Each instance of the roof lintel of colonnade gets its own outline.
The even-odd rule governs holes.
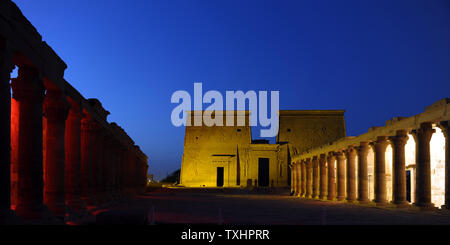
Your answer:
[[[292,157],[292,161],[299,159],[304,159],[327,152],[331,152],[346,148],[350,145],[358,145],[362,142],[371,142],[376,140],[380,136],[385,136],[387,137],[396,135],[398,131],[403,130],[411,131],[410,130],[419,128],[424,123],[433,123],[437,125],[442,121],[446,121],[450,120],[450,114],[446,112],[450,111],[450,98],[444,98],[425,108],[424,112],[414,116],[408,117],[396,117],[386,122],[386,126],[371,127],[367,132],[358,136],[350,137],[345,137],[331,143],[305,151],[300,155],[296,155]]]

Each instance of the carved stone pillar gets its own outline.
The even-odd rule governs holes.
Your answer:
[[[291,163],[291,194],[292,192],[294,196],[297,196],[298,190],[296,185],[296,181],[297,167],[295,163]]]
[[[367,158],[369,150],[369,146],[368,142],[361,142],[360,145],[356,149],[358,153],[358,179],[359,177],[358,186],[358,202],[362,204],[365,204],[369,202],[369,198],[368,194],[369,190],[368,179],[368,162]]]
[[[103,141],[103,154],[102,161],[103,177],[102,186],[105,197],[105,202],[109,202],[113,201],[113,180],[114,176],[113,175],[115,166],[112,163],[113,160],[112,157],[113,146],[112,135],[111,133],[105,130],[105,133]]]
[[[393,166],[394,164],[393,172],[394,180],[393,189],[393,203],[400,207],[405,206],[409,206],[409,205],[406,199],[406,177],[405,154],[405,146],[408,139],[406,130],[398,130],[396,136],[391,136],[390,139],[393,145]]]
[[[306,171],[306,193],[305,197],[308,198],[312,198],[312,163],[310,158],[308,158],[305,163]]]
[[[12,60],[12,55],[7,46],[6,40],[0,38],[0,116],[0,189],[0,222],[10,216],[11,216],[11,212],[10,208],[11,204],[11,150],[11,97],[9,81],[10,81],[10,74],[14,67]]]
[[[442,130],[445,137],[445,203],[443,208],[450,209],[450,123],[449,121],[445,121],[440,123],[440,127]]]
[[[327,162],[328,160],[328,195],[328,200],[332,201],[336,200],[336,170],[335,168],[336,164],[335,162],[336,158],[334,152],[330,152],[328,155]]]
[[[319,197],[320,186],[319,181],[320,181],[319,177],[319,161],[317,156],[314,156],[312,160],[312,165],[313,185],[312,198],[316,198],[315,199]]]
[[[412,135],[414,136],[416,143],[416,167],[417,171],[416,178],[416,201],[415,205],[424,208],[430,208],[434,206],[431,202],[431,178],[430,155],[430,142],[432,135],[435,131],[432,127],[431,123],[422,123],[420,128],[412,131]]]
[[[62,91],[51,89],[47,91],[44,102],[44,114],[46,118],[46,134],[45,138],[46,142],[44,165],[44,177],[45,181],[44,186],[44,202],[54,215],[64,220],[66,211],[65,198],[65,123],[68,115],[69,105]]]
[[[385,158],[385,154],[386,148],[388,144],[387,137],[383,136],[379,136],[375,142],[373,142],[374,151],[375,155],[375,201],[376,205],[386,205],[387,201],[386,196],[386,173]]]
[[[91,149],[93,152],[92,158],[93,174],[93,184],[94,182],[93,190],[97,205],[101,205],[105,204],[105,194],[103,188],[103,171],[102,167],[103,157],[103,146],[104,134],[103,129],[99,123],[98,128],[92,133],[96,133],[95,138],[96,145]]]
[[[301,179],[300,166],[300,162],[297,161],[294,166],[295,166],[295,187],[296,193],[295,191],[295,196],[300,196],[301,190],[301,184],[300,177]]]
[[[326,156],[325,154],[321,154],[319,159],[320,171],[320,192],[319,199],[325,199],[327,196],[327,187],[328,182],[327,175],[327,167]]]
[[[75,102],[71,102],[71,107],[66,121],[65,138],[65,146],[66,152],[65,156],[66,162],[65,174],[66,200],[67,205],[74,211],[85,211],[85,204],[81,198],[81,179],[81,124],[82,112],[79,105]]]
[[[39,75],[38,71],[34,68],[24,66],[19,68],[19,72],[18,78],[12,80],[13,97],[19,102],[19,127],[18,162],[18,203],[16,209],[18,215],[27,219],[39,219],[43,217],[44,206],[43,201],[43,111],[44,89],[43,82]]]
[[[338,201],[342,201],[345,200],[345,157],[343,153],[342,152],[338,152],[336,153],[337,169],[337,192],[338,190],[337,199]]]
[[[97,140],[98,142],[97,132],[99,129],[99,125],[92,117],[89,113],[86,113],[82,120],[81,127],[81,155],[82,189],[82,200],[89,206],[97,206],[97,200],[95,197],[95,189],[94,168],[96,163],[94,163],[94,159],[97,160],[98,151]]]
[[[346,150],[347,166],[347,201],[350,202],[355,202],[356,200],[356,150],[351,146]]]
[[[303,197],[307,197],[307,175],[306,164],[306,160],[302,160],[304,161],[301,161],[301,196]]]

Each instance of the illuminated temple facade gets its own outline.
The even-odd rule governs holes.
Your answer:
[[[33,26],[22,14],[19,8],[12,1],[0,1],[0,141],[0,222],[15,216],[22,220],[51,220],[64,222],[82,217],[91,210],[128,198],[144,190],[147,176],[147,157],[119,125],[107,121],[108,113],[97,99],[86,99],[64,79],[65,63],[47,44]],[[16,68],[18,76],[11,79],[12,70]]]
[[[385,126],[375,127],[370,128],[367,133],[354,137],[344,137],[331,143],[312,148],[304,148],[291,157],[292,190],[297,197],[336,201],[343,201],[362,204],[389,205],[400,207],[408,207],[412,205],[421,209],[444,208],[448,210],[450,206],[449,153],[449,140],[450,98],[445,98],[425,108],[424,112],[407,118],[397,117],[387,121]]]
[[[279,111],[279,131],[276,144],[270,144],[265,140],[252,140],[251,131],[249,124],[249,112],[235,113],[236,117],[234,125],[242,118],[247,126],[186,126],[181,172],[180,184],[187,187],[288,187],[291,182],[291,170],[289,166],[291,155],[296,154],[302,149],[316,147],[336,140],[345,137],[345,129],[344,110],[296,110],[294,111]],[[194,113],[188,113],[187,121],[192,122],[192,115],[198,115]],[[225,125],[226,115],[224,119],[223,125]]]

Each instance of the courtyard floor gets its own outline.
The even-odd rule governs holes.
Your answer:
[[[276,193],[251,193],[243,191],[234,191],[219,189],[207,189],[165,188],[139,196],[133,200],[122,203],[115,208],[97,212],[97,223],[125,223],[137,223],[142,222],[144,216],[150,222],[157,224],[214,224],[275,225],[430,225],[450,225],[450,212],[441,210],[427,211],[420,211],[414,208],[402,209],[396,209],[392,207],[376,207],[372,205],[363,206],[354,204],[312,200],[289,196],[287,191]]]

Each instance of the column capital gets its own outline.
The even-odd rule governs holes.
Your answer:
[[[420,137],[424,140],[428,142],[431,140],[432,134],[436,131],[433,128],[431,123],[422,123],[420,126],[420,128],[412,130],[411,133],[416,141],[417,143],[418,141],[418,137]]]
[[[396,146],[406,145],[408,139],[407,132],[406,130],[398,130],[395,136],[391,136],[389,137],[389,141],[392,142],[393,145]]]
[[[27,66],[21,66],[18,70],[18,77],[11,80],[11,87],[13,91],[13,98],[17,100],[22,102],[22,101],[34,103],[42,103],[44,99],[44,94],[45,90],[43,81],[40,76],[39,72],[36,68]]]
[[[447,138],[449,137],[450,129],[450,121],[443,121],[437,124],[439,125],[437,125],[442,131],[445,137]]]
[[[47,92],[45,96],[43,110],[44,110],[44,114],[48,121],[49,120],[55,122],[64,122],[67,118],[69,112],[70,106],[69,102],[67,100],[61,90],[51,89],[51,90],[47,90]]]

